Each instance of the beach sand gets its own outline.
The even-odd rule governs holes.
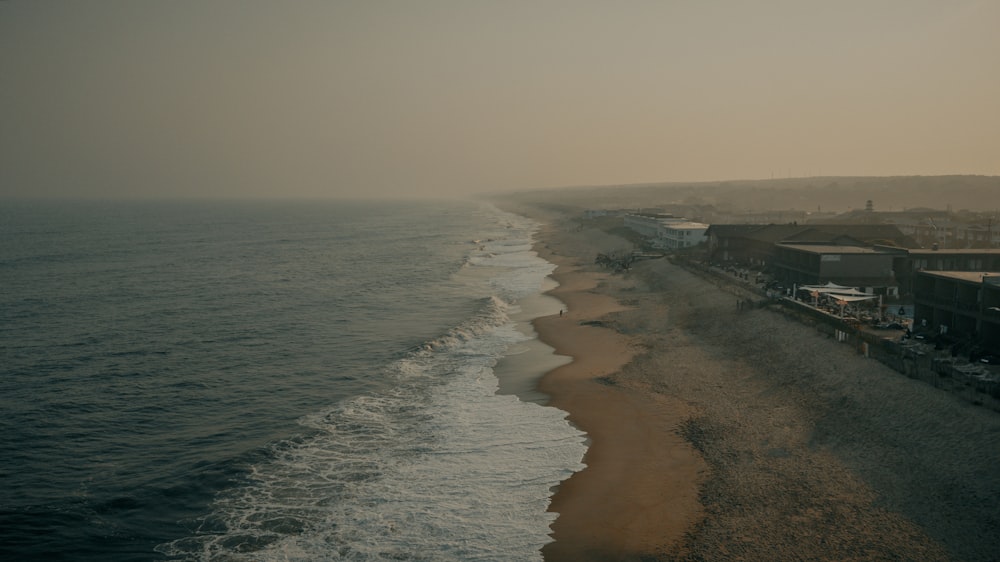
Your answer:
[[[535,250],[558,266],[553,276],[560,286],[550,293],[566,305],[566,312],[538,318],[534,323],[540,339],[574,360],[548,371],[537,386],[591,438],[584,469],[561,484],[552,499],[554,541],[542,549],[546,560],[997,560],[1000,555],[1000,416],[857,355],[854,350],[768,309],[737,310],[738,289],[713,283],[663,259],[641,262],[623,276],[594,266],[595,253],[630,247],[629,243],[577,220],[535,208],[518,210],[545,223]]]

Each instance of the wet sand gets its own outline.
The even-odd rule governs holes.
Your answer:
[[[541,317],[533,323],[542,340],[574,360],[547,373],[538,385],[592,439],[583,470],[560,485],[550,508],[560,514],[553,526],[553,542],[542,549],[547,560],[996,560],[1000,551],[1000,416],[900,374],[768,309],[738,310],[732,287],[720,287],[664,259],[640,263],[625,275],[609,273],[592,264],[595,254],[629,246],[622,240],[564,217],[540,212],[531,215],[545,223],[536,250],[559,267],[553,276],[561,285],[550,293],[566,304],[566,314]]]
[[[588,467],[561,484],[550,508],[561,515],[553,525],[555,541],[543,550],[547,560],[617,560],[644,553],[664,552],[664,547],[678,542],[700,514],[697,485],[705,464],[674,430],[686,415],[685,404],[639,389],[615,387],[606,379],[630,362],[636,353],[629,338],[608,328],[586,322],[623,309],[611,298],[590,292],[603,277],[565,267],[554,276],[562,285],[551,293],[567,303],[567,312],[560,316],[542,318],[534,322],[541,339],[574,361],[548,373],[539,384],[539,390],[551,396],[551,405],[570,412],[569,420],[588,434],[591,443],[583,461]]]

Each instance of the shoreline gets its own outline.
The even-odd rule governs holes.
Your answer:
[[[706,467],[693,449],[676,433],[687,412],[685,406],[678,401],[608,384],[607,378],[632,361],[637,351],[631,339],[599,324],[602,317],[628,309],[612,297],[593,291],[608,278],[606,274],[586,270],[539,244],[535,247],[540,256],[558,266],[551,276],[559,285],[546,293],[566,304],[562,314],[537,317],[532,323],[540,340],[573,360],[542,375],[537,389],[550,397],[548,404],[567,412],[567,419],[588,436],[589,446],[582,462],[587,466],[561,483],[551,499],[550,511],[560,514],[552,526],[554,541],[542,549],[546,561],[622,560],[650,553],[667,554],[702,516],[697,497],[700,475]]]
[[[811,329],[767,309],[739,310],[732,295],[666,259],[639,263],[625,275],[603,272],[585,257],[626,247],[625,241],[557,212],[533,208],[521,211],[542,223],[534,251],[557,266],[551,277],[561,284],[548,293],[566,303],[566,314],[539,317],[533,323],[539,339],[574,360],[547,372],[537,385],[591,440],[582,469],[557,487],[549,509],[559,514],[551,529],[554,541],[541,549],[546,561],[590,560],[847,559],[993,560],[1000,547],[1000,452],[1000,416],[900,374]]]
[[[498,394],[517,396],[521,401],[534,403],[544,406],[548,404],[550,397],[538,390],[538,382],[546,373],[571,361],[570,357],[557,354],[555,350],[540,339],[533,323],[536,318],[558,314],[559,309],[565,308],[564,303],[546,293],[558,285],[547,275],[541,293],[519,301],[520,312],[510,315],[518,331],[531,339],[520,343],[499,360],[494,367],[494,373],[498,381]]]

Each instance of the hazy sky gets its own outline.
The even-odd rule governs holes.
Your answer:
[[[1000,174],[1000,1],[848,0],[729,1],[383,0],[306,2],[234,0],[0,1],[0,195],[338,195],[454,194],[541,187],[821,175]]]

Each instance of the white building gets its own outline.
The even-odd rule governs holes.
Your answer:
[[[638,233],[643,236],[651,238],[658,238],[664,225],[673,222],[683,221],[685,219],[679,219],[667,214],[629,213],[624,216],[624,226]]]
[[[685,222],[673,222],[664,224],[658,238],[657,243],[658,246],[669,249],[677,249],[695,246],[707,240],[705,233],[709,226],[703,223],[683,221]]]
[[[664,214],[636,214],[627,214],[624,218],[624,225],[643,236],[651,239],[653,246],[666,249],[676,249],[694,246],[706,240],[705,233],[709,225],[690,221],[686,219]]]

